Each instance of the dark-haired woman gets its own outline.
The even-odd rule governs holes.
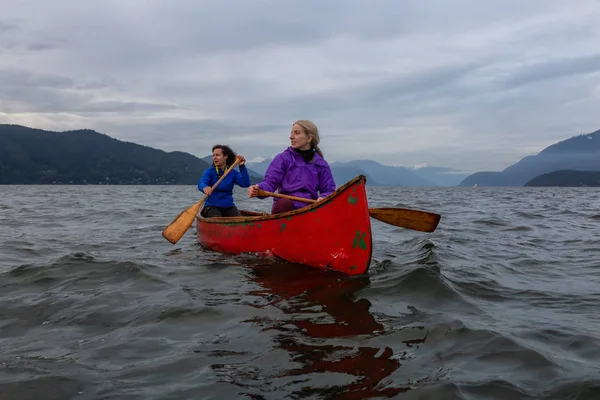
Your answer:
[[[235,184],[241,187],[246,188],[250,186],[250,180],[243,156],[237,156],[241,160],[239,164],[239,171],[233,170],[225,177],[213,191],[212,187],[234,163],[236,155],[231,148],[225,145],[214,145],[212,151],[213,165],[205,170],[198,184],[198,189],[208,196],[201,212],[202,217],[232,217],[241,215],[233,200],[233,189]]]

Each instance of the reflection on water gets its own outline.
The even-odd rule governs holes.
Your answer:
[[[255,317],[250,322],[260,325],[263,331],[276,331],[274,339],[278,347],[288,352],[292,367],[279,374],[278,378],[296,377],[299,388],[293,391],[293,395],[303,397],[317,394],[329,398],[358,399],[373,397],[390,397],[410,389],[410,384],[395,385],[388,379],[401,365],[406,353],[396,354],[389,346],[375,347],[360,344],[370,338],[386,334],[386,329],[369,311],[371,304],[367,299],[357,299],[359,292],[370,284],[368,276],[348,277],[292,265],[272,265],[253,268],[249,273],[251,280],[260,285],[263,289],[253,293],[265,299],[267,303],[258,307],[275,307],[284,314],[272,319],[265,317]],[[423,330],[423,337],[404,342],[409,345],[425,342],[426,334]]]

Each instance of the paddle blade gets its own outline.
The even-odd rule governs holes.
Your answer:
[[[433,232],[436,228],[441,217],[439,214],[409,209],[395,208],[370,208],[369,211],[370,216],[376,219],[389,224],[403,228],[426,232]]]
[[[175,218],[171,224],[166,227],[162,233],[163,237],[173,244],[177,243],[181,238],[187,231],[191,226],[200,208],[204,202],[204,198],[201,201],[193,205],[181,213]]]

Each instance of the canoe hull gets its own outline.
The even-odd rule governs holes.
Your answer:
[[[300,263],[319,268],[336,270],[351,275],[363,274],[367,272],[371,260],[372,250],[372,236],[364,176],[358,176],[341,187],[324,201],[291,212],[274,215],[263,215],[226,218],[197,218],[197,234],[199,243],[211,250],[232,254],[249,253],[271,254],[291,262]]]

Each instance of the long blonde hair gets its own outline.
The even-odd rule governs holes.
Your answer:
[[[320,138],[318,129],[316,125],[312,121],[308,120],[296,120],[293,125],[298,125],[303,128],[307,136],[311,138],[311,147],[323,158],[324,158],[323,154],[319,147]]]

